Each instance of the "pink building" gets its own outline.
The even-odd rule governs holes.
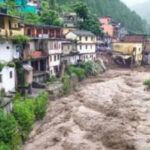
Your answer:
[[[119,28],[120,24],[121,23],[118,23],[114,22],[112,18],[110,17],[101,17],[103,18],[99,18],[99,21],[101,25],[101,29],[103,30],[104,34],[106,34],[111,37],[116,37],[117,36],[117,32]]]

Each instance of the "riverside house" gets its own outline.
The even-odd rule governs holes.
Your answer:
[[[69,65],[74,65],[78,63],[79,59],[79,52],[77,50],[77,46],[75,42],[71,40],[66,40],[62,42],[62,55],[61,60],[62,64],[66,65],[64,66]]]
[[[94,60],[96,59],[96,37],[92,32],[83,30],[73,30],[69,32],[66,35],[66,39],[68,39],[73,40],[76,44],[77,51],[79,52],[79,60],[83,61]]]
[[[42,82],[46,81],[46,78],[48,74],[51,75],[58,75],[60,71],[60,65],[61,49],[62,31],[61,27],[48,25],[25,25],[25,35],[26,35],[31,38],[30,39],[25,50],[24,51],[24,60],[26,60],[26,62],[29,58],[31,60],[29,61],[33,68],[34,73],[33,74],[35,83],[36,82]]]
[[[1,14],[0,12],[0,67],[0,87],[1,91],[2,89],[7,93],[12,92],[10,91],[15,91],[16,85],[16,70],[14,65],[13,64],[13,60],[18,59],[20,56],[19,50],[17,46],[15,45],[11,39],[14,35],[17,35],[24,34],[24,29],[22,24],[20,18],[12,16],[5,14]]]

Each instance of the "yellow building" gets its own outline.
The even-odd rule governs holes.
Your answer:
[[[22,23],[21,25],[21,21],[19,17],[15,17],[10,15],[0,13],[0,36],[9,37],[11,37],[15,35],[19,35],[22,34],[23,36],[24,32],[24,28]]]
[[[134,62],[138,64],[138,63],[140,64],[142,60],[143,44],[141,43],[113,43],[113,54],[115,57],[119,57],[119,56],[123,58],[125,60],[129,59],[133,57]]]

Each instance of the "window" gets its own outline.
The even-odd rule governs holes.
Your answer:
[[[54,55],[54,61],[56,61],[57,55]]]
[[[86,45],[86,49],[88,49],[88,45]]]
[[[80,42],[82,39],[81,35],[79,38]]]
[[[10,19],[9,22],[9,29],[12,29],[12,25]]]
[[[10,72],[10,78],[14,77],[13,76],[13,74],[11,70]]]
[[[59,55],[57,55],[57,60],[59,60]]]
[[[31,29],[27,29],[27,35],[30,36],[31,36]]]
[[[0,16],[0,28],[4,29],[4,17],[2,16]]]
[[[91,38],[92,42],[94,38],[93,39],[93,35]]]
[[[81,51],[82,47],[80,44],[80,49]]]
[[[88,39],[87,35],[85,38],[86,42]]]
[[[49,56],[49,61],[52,62],[52,56]]]
[[[2,83],[2,75],[0,73],[0,83]]]

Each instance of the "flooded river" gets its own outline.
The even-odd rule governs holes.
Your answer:
[[[150,78],[150,72],[145,72],[125,70],[110,70],[102,75],[98,77],[84,81],[82,85],[78,89],[75,93],[67,97],[59,99],[55,101],[51,102],[46,116],[42,122],[34,127],[29,139],[25,145],[23,146],[23,150],[150,150],[150,92],[147,91],[143,85],[143,80]]]

